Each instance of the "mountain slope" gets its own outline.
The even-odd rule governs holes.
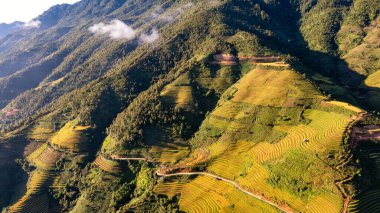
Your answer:
[[[22,22],[14,22],[9,24],[3,23],[1,23],[0,26],[0,39],[6,36],[7,35],[12,33],[21,29],[23,24],[25,24]]]
[[[378,118],[364,110],[377,110],[377,25],[379,5],[366,0],[302,1],[175,1],[83,0],[73,5],[57,5],[35,19],[41,22],[41,28],[21,30],[0,40],[0,126],[1,132],[0,193],[7,195],[0,199],[0,205],[10,212],[51,212],[57,210],[79,212],[119,211],[160,212],[174,211],[203,212],[227,211],[306,212],[377,211],[376,198],[378,187]],[[358,54],[368,63],[361,65],[357,62]],[[13,181],[8,176],[15,172],[19,173]]]

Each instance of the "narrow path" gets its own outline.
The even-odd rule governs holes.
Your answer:
[[[278,205],[270,201],[264,197],[260,195],[255,194],[244,189],[235,182],[231,180],[206,172],[182,172],[170,174],[161,174],[159,170],[160,169],[156,169],[156,174],[161,177],[169,177],[185,175],[202,175],[209,176],[228,183],[233,185],[234,186],[239,190],[246,194],[262,201],[274,207],[275,207],[283,212],[287,213],[291,213],[294,212],[289,209],[290,208],[285,208]],[[144,158],[123,157],[114,155],[110,157],[115,160],[127,161],[129,160],[136,161],[140,161],[155,162]]]
[[[155,161],[147,159],[148,158],[136,157],[123,157],[115,155],[113,155],[112,154],[111,159],[114,160],[129,161],[127,160],[136,161],[143,161],[150,162],[154,163]]]
[[[288,213],[292,212],[292,211],[286,208],[281,207],[274,203],[268,200],[262,196],[260,195],[255,194],[244,189],[235,182],[225,178],[209,173],[205,172],[182,172],[171,174],[161,174],[158,169],[155,173],[159,176],[164,177],[168,177],[186,175],[203,175],[212,177],[231,184],[244,193],[262,201],[272,206],[273,206],[282,211]]]
[[[270,201],[263,196],[255,194],[244,189],[238,184],[234,181],[206,172],[181,172],[170,174],[161,174],[159,169],[156,169],[156,174],[161,177],[171,177],[185,175],[204,175],[215,178],[217,179],[233,185],[234,186],[239,190],[246,194],[262,201],[272,206],[277,208],[279,210],[286,213],[292,213],[293,211],[288,208],[285,208],[278,205]],[[141,158],[125,157],[113,155],[110,157],[114,160],[128,161],[129,160],[136,161],[140,161],[155,162],[145,158]]]
[[[120,157],[122,158],[111,158],[114,160],[120,160],[124,161],[127,160],[142,161],[147,161],[147,159],[143,158],[124,158]]]

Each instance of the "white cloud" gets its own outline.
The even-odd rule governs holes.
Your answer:
[[[31,20],[33,21],[28,22],[23,25],[24,28],[39,28],[41,25],[42,24],[41,21],[37,20]]]
[[[140,42],[149,43],[151,44],[152,43],[159,39],[160,36],[157,30],[158,29],[153,29],[150,34],[147,34],[143,33],[140,37]]]
[[[154,9],[150,16],[151,18],[155,18],[159,17],[163,12],[164,14],[164,9],[162,7],[158,7]]]
[[[111,23],[106,24],[102,22],[94,25],[89,28],[89,32],[100,35],[106,35],[113,39],[122,39],[131,40],[135,38],[136,37],[136,33],[134,29],[123,22],[119,20],[115,19],[110,22]]]
[[[191,2],[189,3],[188,3],[179,7],[175,10],[173,12],[164,14],[165,12],[165,10],[160,7],[157,7],[151,14],[151,18],[158,18],[164,22],[170,23],[171,22],[175,21],[179,16],[183,14],[185,10],[190,8],[195,5]]]

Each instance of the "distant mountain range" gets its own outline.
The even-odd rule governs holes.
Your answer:
[[[24,22],[21,22],[17,21],[9,24],[4,23],[0,23],[0,39],[9,34],[17,31],[22,29]]]

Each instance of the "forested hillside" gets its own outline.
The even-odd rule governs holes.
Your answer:
[[[380,191],[380,113],[380,47],[380,2],[376,0],[214,0],[210,1],[190,0],[83,0],[72,5],[65,4],[54,6],[21,29],[0,39],[0,205],[4,212],[295,212],[380,212],[378,200]]]

